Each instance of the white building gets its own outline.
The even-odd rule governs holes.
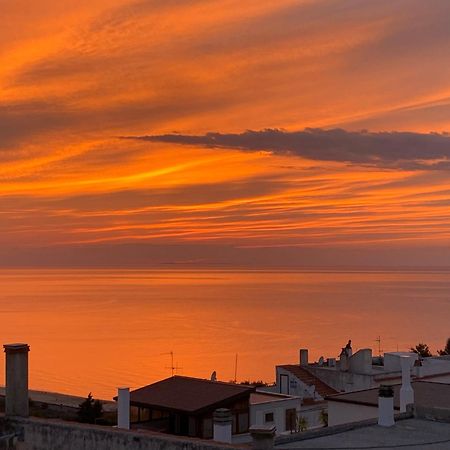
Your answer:
[[[337,394],[327,398],[328,404],[328,420],[329,426],[359,422],[368,419],[374,419],[378,417],[378,388],[374,388],[366,390]],[[425,411],[429,409],[447,411],[448,418],[450,419],[450,384],[421,381],[416,381],[411,383],[414,393],[414,408],[419,411]],[[401,384],[392,385],[394,392],[394,413],[400,413],[400,396]]]
[[[401,376],[400,359],[406,355],[410,358],[412,380],[424,380],[440,382],[450,382],[450,359],[446,357],[438,357],[420,358],[417,354],[410,352],[386,352],[383,357],[372,357],[372,349],[361,349],[348,356],[341,354],[340,360],[329,359],[322,362],[310,363],[302,367],[324,383],[339,392],[348,392],[378,387],[382,384],[395,384],[400,382]]]
[[[266,392],[258,391],[250,396],[250,425],[257,426],[276,425],[276,434],[295,431],[298,415],[301,409],[301,399],[298,397]]]

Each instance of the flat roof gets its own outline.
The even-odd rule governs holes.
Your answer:
[[[414,400],[415,404],[426,407],[446,408],[450,408],[450,384],[421,381],[415,381],[411,383],[414,393]],[[327,396],[325,400],[332,401],[359,404],[367,406],[378,406],[378,388],[369,389]],[[400,409],[400,404],[399,395],[401,384],[392,385],[394,392],[394,409]]]
[[[236,384],[182,376],[174,376],[135,390],[130,393],[130,403],[135,406],[197,414],[206,410],[213,409],[227,403],[231,403],[250,396],[257,389],[253,386],[249,386]]]
[[[259,391],[255,391],[257,392],[251,394],[251,399],[250,397],[251,404],[258,404],[271,402],[291,400],[296,400],[300,402],[300,397],[296,397],[294,396],[276,393]]]
[[[397,421],[393,427],[382,427],[378,425],[371,425],[328,435],[320,435],[320,430],[317,436],[302,440],[294,441],[276,446],[277,449],[286,448],[309,449],[345,449],[349,450],[364,449],[375,449],[392,450],[401,448],[419,450],[448,450],[450,447],[450,424],[425,420],[415,419],[408,419]]]

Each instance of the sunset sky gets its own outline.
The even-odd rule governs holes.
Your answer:
[[[450,266],[450,134],[450,2],[446,0],[207,0],[13,0],[0,1],[0,265],[195,265],[208,266],[387,265]]]

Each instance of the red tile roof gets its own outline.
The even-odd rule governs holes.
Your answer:
[[[325,398],[326,396],[336,394],[338,391],[333,388],[325,383],[306,369],[307,368],[297,365],[281,365],[280,367],[290,372],[304,383],[309,386],[314,385],[316,390],[322,398]]]
[[[192,413],[199,413],[205,410],[223,407],[235,401],[249,397],[251,393],[255,391],[255,387],[242,385],[181,376],[174,376],[135,390],[130,393],[130,401],[132,405],[151,408]]]

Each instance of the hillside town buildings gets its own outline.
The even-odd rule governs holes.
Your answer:
[[[172,448],[176,450],[221,450],[246,446],[259,450],[275,448],[345,448],[375,447],[383,444],[384,448],[413,446],[419,449],[441,449],[450,443],[450,385],[448,381],[450,357],[419,358],[416,354],[395,352],[387,353],[381,358],[372,358],[369,348],[353,352],[349,342],[337,360],[309,362],[307,350],[300,350],[298,364],[284,364],[276,367],[276,385],[259,388],[252,386],[181,376],[174,376],[129,392],[129,388],[120,388],[117,400],[117,427],[82,424],[66,421],[30,417],[28,382],[28,344],[5,344],[6,361],[5,418],[0,417],[0,447],[25,450],[79,449],[88,450],[115,450]],[[54,394],[52,400],[61,399],[66,409],[72,407],[70,398],[60,397]],[[44,406],[46,396],[42,393],[35,393],[33,398]],[[370,386],[362,389],[352,389],[362,385]]]

